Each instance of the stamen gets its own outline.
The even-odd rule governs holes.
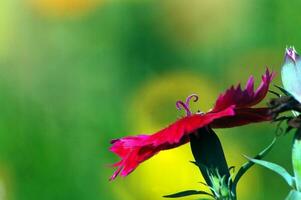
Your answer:
[[[186,111],[186,115],[189,116],[191,116],[192,112],[190,110],[190,102],[193,97],[195,99],[193,100],[194,102],[198,101],[198,96],[195,94],[193,94],[189,96],[186,99],[185,104],[184,102],[179,100],[179,101],[176,102],[176,108],[179,110],[184,109]]]
[[[189,108],[190,102],[190,101],[193,97],[195,99],[192,101],[197,102],[199,98],[197,94],[192,94],[186,98],[186,104]]]
[[[191,115],[191,112],[189,108],[183,101],[180,100],[176,102],[176,108],[179,110],[184,109],[186,111],[186,115],[189,116]]]

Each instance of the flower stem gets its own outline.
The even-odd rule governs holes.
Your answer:
[[[295,136],[293,141],[292,154],[292,160],[294,172],[295,176],[296,188],[298,191],[301,191],[301,130],[300,128],[296,130]]]

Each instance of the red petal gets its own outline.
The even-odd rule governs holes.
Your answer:
[[[112,141],[112,145],[110,150],[119,156],[122,160],[112,165],[119,168],[115,172],[111,178],[111,180],[115,179],[118,174],[121,173],[121,176],[125,176],[132,172],[140,163],[146,160],[162,150],[174,148],[183,144],[189,141],[188,135],[192,133],[196,130],[203,127],[208,125],[215,120],[228,116],[234,115],[233,105],[220,112],[213,113],[211,112],[203,115],[197,114],[191,116],[185,117],[177,121],[166,128],[152,135],[141,135],[126,137]]]
[[[214,112],[222,110],[234,104],[236,108],[246,107],[250,107],[260,102],[266,95],[267,94],[270,83],[275,75],[274,73],[270,73],[268,69],[267,69],[265,74],[262,77],[262,81],[258,88],[254,92],[253,90],[254,84],[254,80],[253,76],[250,77],[248,81],[244,90],[241,89],[240,84],[235,88],[233,86],[224,93],[220,95],[215,104],[213,111]]]
[[[221,118],[214,121],[211,125],[212,128],[227,128],[245,125],[250,123],[254,123],[259,122],[268,121],[272,120],[272,116],[268,108],[237,108],[239,109],[235,109],[235,115]]]

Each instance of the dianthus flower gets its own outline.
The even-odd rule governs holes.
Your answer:
[[[117,169],[109,180],[115,179],[120,173],[120,176],[126,176],[139,166],[138,165],[161,151],[174,148],[189,142],[191,134],[196,134],[197,130],[205,127],[216,128],[226,128],[244,125],[257,122],[268,121],[272,119],[272,117],[267,107],[253,108],[253,106],[261,102],[268,92],[269,86],[274,76],[274,73],[270,73],[268,68],[262,78],[261,83],[255,91],[254,88],[254,79],[252,75],[249,79],[244,89],[241,89],[240,84],[231,87],[219,96],[211,110],[205,113],[198,112],[194,114],[190,109],[190,103],[192,99],[195,103],[198,99],[198,96],[194,94],[188,96],[185,102],[181,101],[176,101],[176,107],[179,109],[184,109],[186,112],[186,116],[176,121],[165,128],[153,134],[149,135],[144,134],[133,136],[129,136],[118,139],[112,140],[110,150],[121,158],[121,160],[113,165]]]

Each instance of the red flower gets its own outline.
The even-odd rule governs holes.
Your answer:
[[[267,94],[270,83],[274,77],[274,73],[270,73],[268,69],[262,77],[262,81],[259,87],[254,92],[254,78],[251,76],[247,82],[245,89],[242,90],[240,84],[236,87],[232,87],[222,94],[218,98],[213,109],[206,113],[200,113],[192,114],[189,108],[189,103],[193,97],[195,102],[199,99],[197,95],[192,95],[187,98],[185,102],[179,101],[176,104],[177,109],[186,109],[187,116],[180,119],[163,129],[151,135],[144,135],[130,136],[118,139],[112,140],[110,150],[121,158],[121,160],[112,166],[118,167],[110,180],[116,179],[117,175],[126,176],[130,173],[141,163],[161,151],[177,147],[188,142],[189,142],[189,135],[194,134],[197,129],[207,126],[214,128],[224,128],[244,125],[246,124],[271,120],[272,118],[268,111],[268,108],[251,108],[260,102]]]

